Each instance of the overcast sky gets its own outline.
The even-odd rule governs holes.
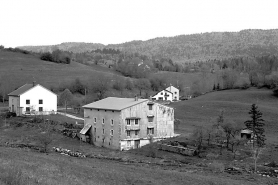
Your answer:
[[[186,34],[222,31],[239,31],[245,29],[274,29],[278,28],[278,0],[109,0],[7,0],[0,0],[0,45],[7,47],[13,47],[25,45],[48,45],[59,44],[63,42],[87,42],[107,44],[117,43],[121,43],[133,40],[148,40],[156,37],[171,36]]]

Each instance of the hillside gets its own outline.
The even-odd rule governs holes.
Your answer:
[[[32,55],[27,55],[20,53],[4,51],[0,51],[0,76],[2,87],[6,85],[9,89],[9,91],[23,84],[28,83],[35,81],[47,87],[54,86],[59,86],[65,83],[75,80],[76,78],[80,78],[82,80],[87,80],[96,76],[108,76],[119,75],[119,73],[104,67],[98,66],[87,66],[76,62],[72,62],[69,64],[60,64],[51,62],[43,61],[36,57]]]
[[[216,119],[220,113],[221,110],[224,110],[224,119],[232,121],[235,123],[241,123],[244,127],[244,121],[251,119],[248,113],[253,103],[257,104],[260,110],[263,114],[263,118],[266,124],[265,127],[267,139],[267,142],[276,141],[276,136],[278,129],[277,121],[278,113],[278,98],[272,95],[272,91],[264,89],[255,89],[252,88],[247,90],[231,90],[219,91],[210,93],[185,101],[174,103],[172,105],[175,109],[175,118],[179,119],[182,121],[177,131],[180,133],[190,133],[195,126],[202,126],[206,127],[216,123]]]
[[[115,44],[105,45],[89,43],[63,43],[54,47],[52,46],[45,46],[21,47],[19,48],[37,52],[42,50],[47,51],[51,50],[56,47],[60,49],[75,52],[83,52],[101,48],[109,48],[118,49],[123,52],[132,53],[137,53],[151,57],[162,58],[160,57],[170,58],[174,61],[179,62],[188,62],[201,61],[211,59],[219,59],[238,56],[256,56],[266,54],[276,54],[278,50],[278,29],[272,30],[245,30],[238,32],[217,32],[186,35],[181,35],[173,37],[168,37],[156,38],[145,41],[133,41],[120,44]]]
[[[93,43],[75,42],[65,42],[67,43],[62,43],[57,45],[35,46],[20,46],[19,48],[29,51],[37,52],[50,52],[56,49],[78,53],[100,49],[104,48],[104,46],[103,44]]]

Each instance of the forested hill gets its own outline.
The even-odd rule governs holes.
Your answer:
[[[53,45],[37,46],[22,46],[18,47],[18,48],[29,51],[36,52],[36,53],[43,52],[51,52],[58,49],[60,50],[73,52],[76,53],[80,53],[94,50],[98,49],[102,49],[106,46],[105,45],[97,43],[93,43],[75,42],[65,42],[67,43],[62,43],[57,45]]]
[[[219,59],[238,56],[255,56],[271,54],[277,54],[278,50],[278,29],[274,29],[272,30],[245,30],[238,32],[217,32],[177,36],[173,37],[167,37],[157,38],[145,41],[133,41],[120,44],[115,44],[107,45],[87,43],[65,43],[54,46],[62,50],[65,50],[75,52],[82,52],[97,49],[109,48],[118,49],[127,53],[137,53],[141,55],[158,58],[169,58],[177,62],[186,62],[201,61],[211,59]],[[35,47],[19,47],[26,50],[37,51],[41,49],[41,46]]]

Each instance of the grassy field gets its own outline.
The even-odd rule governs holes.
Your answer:
[[[53,141],[49,147],[61,147],[75,151],[79,151],[87,155],[115,157],[125,159],[121,161],[101,158],[76,158],[63,155],[51,151],[47,154],[26,148],[16,148],[4,147],[5,143],[22,143],[40,146],[36,138],[41,132],[40,127],[28,127],[24,126],[18,127],[5,126],[3,120],[0,120],[0,184],[10,183],[11,179],[18,178],[21,184],[191,184],[195,185],[208,184],[274,184],[278,182],[275,178],[264,178],[253,174],[231,175],[218,170],[225,165],[232,165],[237,163],[241,164],[243,161],[226,161],[225,155],[232,153],[226,150],[218,161],[195,157],[188,157],[157,150],[156,158],[146,155],[150,150],[149,145],[140,149],[124,152],[112,150],[94,146],[62,135],[56,132],[52,135]],[[278,127],[276,126],[278,110],[278,99],[272,96],[271,91],[263,89],[249,89],[244,91],[240,90],[219,91],[211,93],[186,101],[182,101],[171,104],[175,109],[175,117],[183,121],[175,131],[183,135],[179,139],[182,139],[190,134],[194,126],[201,125],[205,126],[213,123],[218,115],[220,110],[224,109],[225,113],[224,117],[241,123],[248,119],[248,112],[252,103],[257,103],[266,121],[266,134],[268,138],[268,147],[259,161],[259,165],[273,160],[277,160],[278,153],[276,133]],[[62,122],[75,123],[75,120],[58,115],[46,118]],[[129,160],[141,161],[130,164]],[[247,158],[245,162],[250,163],[251,159]],[[211,162],[215,167],[210,167]]]
[[[70,82],[78,78],[82,80],[86,81],[96,76],[105,76],[122,75],[112,70],[99,66],[90,67],[76,62],[72,62],[69,65],[65,64],[61,64],[45,61],[43,61],[36,57],[31,55],[27,55],[20,53],[11,52],[5,51],[0,51],[0,78],[3,84],[8,84],[7,86],[13,89],[26,83],[31,83],[35,81],[47,87],[54,86],[60,86],[65,83]]]
[[[224,110],[224,118],[228,121],[230,121],[244,125],[244,121],[251,119],[248,113],[253,103],[257,104],[260,110],[263,114],[263,118],[265,121],[265,126],[267,141],[272,142],[278,141],[277,140],[278,124],[277,120],[278,116],[278,98],[272,95],[272,90],[250,88],[246,90],[232,90],[218,91],[206,94],[186,101],[182,101],[175,103],[170,104],[175,108],[175,118],[180,119],[182,122],[176,132],[183,134],[190,133],[195,126],[202,126],[206,127],[216,123],[216,120],[221,110]]]

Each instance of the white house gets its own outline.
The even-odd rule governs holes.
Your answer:
[[[178,101],[179,99],[179,89],[171,85],[171,87],[170,85],[167,89],[166,87],[166,90],[172,92],[173,94],[173,101]]]
[[[167,90],[163,90],[159,92],[153,96],[152,95],[152,100],[156,100],[169,101],[173,101],[173,93]]]
[[[153,96],[152,95],[152,100],[156,100],[169,101],[178,101],[179,99],[179,89],[178,89],[173,86],[169,86],[169,87],[164,90],[163,90],[159,92]]]
[[[33,84],[26,84],[20,87],[14,91],[8,94],[9,98],[9,109],[11,112],[15,112],[17,116],[20,116],[26,114],[47,114],[56,113],[57,109],[57,95],[51,91],[44,87],[38,84],[36,86],[33,82]]]

